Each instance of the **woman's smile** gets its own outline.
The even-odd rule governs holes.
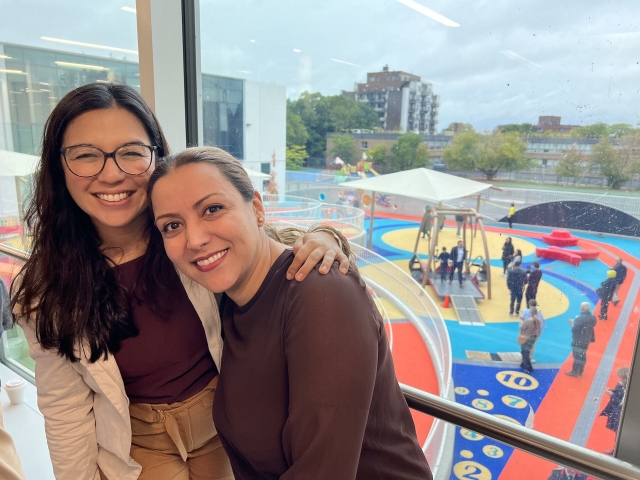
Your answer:
[[[207,272],[212,270],[218,267],[224,260],[229,249],[228,248],[217,252],[211,255],[197,259],[192,262],[196,267],[196,268],[202,272]]]

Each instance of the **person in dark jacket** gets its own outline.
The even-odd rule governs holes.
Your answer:
[[[457,246],[451,249],[450,258],[453,262],[453,266],[449,278],[449,282],[451,285],[455,271],[458,270],[458,276],[459,282],[461,289],[463,286],[463,280],[462,276],[464,264],[467,256],[467,251],[462,241],[458,241]]]
[[[617,284],[616,279],[617,274],[615,270],[607,270],[607,280],[601,283],[601,287],[596,290],[596,291],[601,299],[601,304],[600,313],[598,317],[602,320],[607,320],[608,316],[608,303],[612,300],[614,291]]]
[[[604,416],[608,417],[606,427],[616,433],[616,442],[621,413],[622,409],[630,371],[628,367],[622,367],[617,370],[619,381],[613,390],[607,388],[604,392],[611,396],[611,397],[607,405],[601,413],[600,416]],[[614,450],[611,450],[604,453],[612,455]]]
[[[612,298],[612,302],[615,306],[619,301],[618,293],[622,284],[623,284],[626,278],[627,274],[627,267],[623,263],[623,259],[619,257],[616,263],[613,268],[616,272],[616,286],[614,290]]]
[[[526,304],[529,305],[530,300],[535,300],[537,295],[538,287],[543,273],[540,269],[540,265],[538,261],[534,261],[533,264],[534,270],[529,274],[527,287],[525,293],[526,300]]]
[[[440,261],[439,267],[441,276],[441,282],[445,282],[448,268],[448,263],[450,256],[447,251],[446,247],[442,247],[442,250],[438,257]]]
[[[589,344],[595,340],[594,328],[597,322],[596,318],[590,311],[590,304],[587,302],[583,302],[580,307],[581,313],[577,316],[575,320],[569,320],[572,330],[572,351],[574,359],[572,370],[565,372],[568,376],[578,377],[582,376],[586,362],[586,354]]]
[[[503,274],[505,277],[507,273],[508,266],[512,260],[514,255],[514,248],[511,237],[506,237],[505,242],[503,245],[502,250]]]
[[[511,293],[510,302],[510,316],[518,316],[519,314],[523,295],[524,287],[527,281],[526,272],[521,269],[521,262],[516,261],[512,269],[508,271],[507,286]],[[515,313],[514,310],[514,303],[515,305]]]
[[[551,475],[548,480],[587,480],[587,476],[585,474],[581,473],[576,470],[572,469],[559,467],[559,468],[553,470]]]

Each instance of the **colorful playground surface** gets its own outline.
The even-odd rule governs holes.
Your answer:
[[[570,232],[578,238],[577,246],[563,247],[572,250],[597,250],[600,254],[596,260],[583,260],[576,266],[561,260],[536,257],[536,249],[549,247],[541,238],[553,229],[517,225],[511,230],[506,224],[490,223],[486,227],[492,278],[492,299],[478,299],[478,308],[484,321],[482,326],[460,325],[453,308],[440,308],[450,336],[453,358],[453,380],[456,401],[502,418],[601,452],[613,449],[615,433],[605,428],[606,418],[599,416],[609,397],[603,392],[617,383],[616,370],[631,363],[632,350],[637,335],[640,310],[640,240],[579,232]],[[477,433],[456,428],[451,479],[547,479],[555,465],[483,437]],[[533,352],[534,372],[528,374],[519,368],[520,349],[516,342],[519,319],[509,316],[509,293],[502,272],[501,248],[506,236],[511,236],[515,247],[523,252],[523,269],[537,259],[544,274],[536,297],[547,324]],[[600,306],[596,289],[606,278],[606,271],[614,265],[617,257],[622,257],[628,269],[627,278],[620,291],[621,302],[616,306],[610,303],[608,321],[598,321],[595,333],[596,341],[588,348],[586,368],[581,378],[564,375],[572,367],[570,319],[578,315],[581,302],[589,302],[597,316]],[[387,307],[393,333],[393,353],[400,382],[436,393],[438,386],[428,352],[415,329],[399,311]],[[372,249],[407,272],[418,233],[420,218],[388,214],[375,217]],[[455,222],[447,222],[439,237],[438,248],[446,246],[448,250],[457,244]],[[431,423],[427,416],[414,414],[419,436],[424,441]],[[420,239],[418,252],[421,259],[427,259],[427,239]],[[484,255],[478,232],[471,256]],[[426,291],[440,307],[443,302],[430,286]],[[486,294],[486,282],[480,287]]]

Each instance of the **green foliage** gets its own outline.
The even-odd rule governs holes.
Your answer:
[[[380,166],[384,167],[385,171],[388,166],[389,154],[386,145],[381,144],[367,151],[367,155],[370,160],[373,161],[376,169]]]
[[[303,92],[296,101],[288,101],[287,112],[299,116],[308,133],[308,137],[305,144],[310,157],[321,157],[325,155],[326,139],[326,133],[347,131],[353,129],[374,129],[379,127],[379,118],[376,112],[368,105],[342,95],[330,96],[324,96],[319,93]]]
[[[453,122],[444,130],[450,132],[455,132],[456,134],[466,132],[471,132],[475,131],[473,125],[468,123],[457,122]]]
[[[510,124],[506,125],[502,128],[501,133],[516,133],[522,136],[529,136],[534,133],[533,129],[533,125],[529,123],[525,123],[521,124]]]
[[[600,122],[595,124],[582,127],[578,127],[571,130],[570,135],[571,137],[588,138],[604,138],[609,137],[609,126],[605,123]]]
[[[443,157],[448,167],[457,170],[480,170],[490,181],[501,168],[511,171],[515,171],[527,168],[531,163],[523,156],[526,149],[526,145],[515,132],[507,133],[495,133],[488,135],[483,135],[476,132],[466,132],[454,136],[451,146],[444,149]]]
[[[304,160],[308,157],[307,152],[304,146],[298,145],[286,146],[286,170],[300,170],[303,164]]]
[[[301,117],[297,114],[287,108],[286,127],[286,144],[288,148],[295,145],[300,146],[305,146],[309,138],[309,134]]]
[[[607,181],[607,186],[612,189],[619,189],[623,184],[631,179],[635,174],[640,173],[640,132],[634,131],[634,132],[618,140],[615,146],[607,139],[600,140],[592,149],[592,165],[598,168]]]
[[[389,168],[391,172],[403,171],[428,166],[429,162],[428,148],[423,144],[424,140],[421,135],[413,133],[409,133],[399,137],[397,141],[391,146],[391,150],[389,158]]]
[[[331,138],[333,145],[328,153],[334,157],[340,157],[345,163],[353,165],[357,162],[353,140],[353,136],[346,134],[339,135],[333,135]]]
[[[618,138],[626,136],[631,134],[637,130],[630,124],[624,123],[618,123],[609,126],[609,136],[611,137]]]
[[[585,157],[574,147],[560,159],[555,169],[556,176],[565,177],[573,178],[574,185],[585,169]]]

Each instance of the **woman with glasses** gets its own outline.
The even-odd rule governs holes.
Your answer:
[[[294,254],[265,235],[265,207],[239,162],[222,149],[197,146],[171,156],[154,173],[148,187],[156,226],[162,234],[167,254],[182,273],[214,293],[222,293],[221,313],[225,337],[223,364],[213,413],[224,447],[230,458],[236,480],[271,479],[367,479],[388,480],[431,479],[431,473],[417,438],[411,414],[398,384],[383,322],[363,280],[353,268],[343,277],[334,266],[326,277],[314,275],[300,285],[286,281],[286,274]]]
[[[32,236],[32,253],[12,289],[14,311],[27,336],[36,368],[38,403],[43,416],[55,475],[58,480],[209,479],[232,479],[232,473],[211,417],[222,352],[220,323],[216,300],[207,290],[179,275],[164,252],[161,236],[153,226],[147,203],[147,184],[152,173],[169,148],[155,116],[136,91],[125,85],[97,83],[77,88],[62,99],[45,124],[40,168],[35,176],[35,194],[25,219]],[[295,277],[302,279],[326,252],[321,271],[328,272],[338,249],[332,233],[318,232],[298,251],[299,258],[289,271],[290,275],[309,259]],[[345,274],[348,267],[347,258],[341,254]]]

